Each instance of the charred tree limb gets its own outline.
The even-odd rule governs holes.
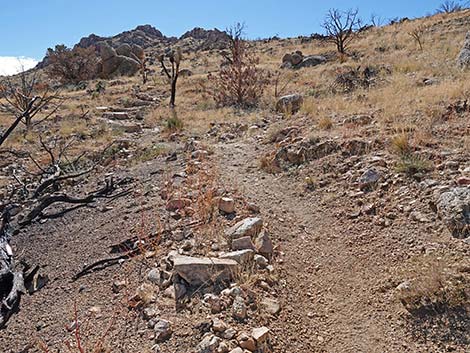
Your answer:
[[[81,204],[88,204],[94,202],[98,198],[103,197],[109,194],[116,189],[112,180],[107,180],[105,186],[101,189],[91,193],[84,197],[74,197],[63,193],[59,193],[46,196],[39,200],[38,204],[34,206],[30,212],[21,220],[18,223],[21,227],[31,224],[34,219],[41,215],[44,210],[50,206],[56,203]]]
[[[140,253],[140,249],[136,249],[126,253],[122,255],[117,256],[103,259],[101,259],[91,264],[84,266],[81,271],[74,275],[72,279],[75,281],[81,277],[87,274],[91,273],[95,271],[104,269],[117,264],[124,260],[134,257]]]
[[[20,123],[30,112],[35,103],[39,98],[38,97],[34,97],[30,102],[27,108],[23,113],[19,115],[6,131],[1,134],[0,139],[0,146],[4,143],[9,136],[17,127]]]
[[[21,272],[15,270],[13,258],[13,253],[9,243],[13,231],[11,224],[10,207],[8,206],[3,209],[0,231],[0,328],[3,328],[13,313],[17,310],[21,295],[25,293],[23,276]]]

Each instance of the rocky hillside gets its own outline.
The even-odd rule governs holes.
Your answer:
[[[217,29],[207,30],[200,28],[195,28],[183,34],[180,38],[164,36],[159,30],[150,25],[141,25],[132,30],[123,32],[112,37],[104,37],[93,34],[83,38],[76,44],[77,47],[86,48],[91,46],[95,46],[100,42],[104,41],[116,48],[124,44],[137,45],[145,49],[152,47],[158,47],[175,45],[179,45],[185,47],[191,45],[190,50],[205,50],[225,48],[227,43],[228,37],[226,33]]]
[[[176,107],[169,110],[170,82],[158,61],[149,60],[149,77],[145,83],[139,75],[89,81],[84,85],[63,86],[61,95],[67,98],[55,111],[51,105],[43,109],[52,116],[28,130],[18,129],[2,148],[0,162],[0,210],[13,218],[2,220],[0,244],[10,241],[0,256],[24,276],[26,288],[17,311],[1,302],[0,323],[8,313],[8,324],[0,330],[0,347],[7,353],[72,351],[144,353],[157,352],[223,353],[314,352],[469,352],[470,340],[470,62],[468,58],[469,10],[369,28],[356,34],[345,56],[323,37],[255,41],[247,44],[267,78],[257,105],[248,109],[221,105],[211,93],[214,73],[229,65],[218,49],[225,36],[222,32],[194,29],[178,39],[166,37],[147,25],[105,40],[114,59],[124,44],[144,46],[146,58],[153,58],[165,46],[186,45],[177,86]],[[78,43],[86,47],[104,39],[93,35]],[[1,112],[0,126],[8,126],[12,116]],[[51,198],[61,201],[42,208]]]

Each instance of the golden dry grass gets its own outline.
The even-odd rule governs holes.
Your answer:
[[[433,142],[432,127],[441,123],[440,118],[446,106],[456,100],[470,97],[470,72],[461,71],[456,65],[455,61],[468,28],[470,10],[458,13],[435,16],[368,30],[360,34],[351,47],[352,56],[335,60],[320,66],[293,71],[279,69],[282,56],[289,51],[302,50],[304,54],[321,54],[334,52],[334,46],[320,41],[301,43],[299,39],[294,39],[266,42],[253,42],[252,46],[260,58],[260,66],[278,78],[278,94],[302,93],[305,97],[302,109],[295,115],[312,119],[312,125],[324,130],[326,134],[342,135],[360,134],[360,128],[342,128],[337,125],[346,116],[357,114],[373,114],[379,134],[388,138],[402,132],[408,132],[414,143],[421,144]],[[135,90],[160,98],[162,104],[147,112],[144,122],[147,127],[158,127],[163,130],[172,116],[168,108],[169,86],[158,65],[152,65],[154,72],[146,86],[142,84],[140,77],[119,79],[118,85],[107,82],[104,94],[92,95],[83,91],[64,91],[67,100],[63,108],[52,121],[46,123],[50,131],[65,137],[74,134],[90,136],[98,146],[120,137],[100,122],[100,113],[95,107],[104,106],[120,107],[133,98]],[[205,95],[201,89],[207,82],[207,73],[216,71],[222,60],[216,51],[206,53],[189,53],[184,57],[182,68],[189,68],[194,74],[190,77],[182,77],[178,84],[176,116],[184,123],[179,127],[194,133],[205,133],[213,123],[232,122],[252,123],[262,117],[274,114],[276,86],[272,83],[267,87],[259,109],[252,111],[241,111],[231,108],[218,108],[210,98]],[[336,92],[331,88],[339,72],[366,66],[382,68],[376,85],[368,88],[359,88],[351,92]],[[423,50],[419,50],[409,33],[418,28],[423,28]],[[20,145],[24,143],[21,133],[17,133],[8,142],[9,146]],[[6,126],[11,117],[1,113],[0,126]],[[457,142],[448,141],[449,145],[456,142],[460,147],[468,146],[469,139],[465,138]],[[434,78],[437,82],[428,86],[422,84],[424,78]],[[87,121],[76,118],[89,110]],[[96,86],[97,80],[88,84],[91,89]]]

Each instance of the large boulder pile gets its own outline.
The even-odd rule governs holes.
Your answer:
[[[110,78],[118,76],[131,76],[135,74],[141,69],[143,59],[144,61],[144,52],[142,48],[136,45],[124,44],[115,49],[105,42],[100,42],[98,45],[99,52],[101,59],[101,73],[103,78]]]
[[[322,56],[304,56],[301,51],[295,51],[297,52],[289,53],[285,54],[282,60],[281,68],[292,69],[298,69],[308,67],[313,67],[324,63],[328,60]]]
[[[459,66],[463,68],[469,68],[470,66],[470,31],[469,31],[466,36],[463,47],[458,57],[457,61]]]
[[[187,32],[180,37],[180,40],[186,42],[192,42],[193,50],[208,50],[219,49],[219,50],[227,48],[228,43],[230,38],[226,32],[218,30],[219,29],[208,30],[201,28],[195,28]]]
[[[97,47],[99,43],[105,41],[109,43],[114,49],[124,44],[137,45],[143,48],[147,48],[162,43],[171,42],[172,39],[166,37],[157,29],[149,25],[141,25],[132,30],[123,32],[111,37],[103,37],[92,34],[87,37],[83,37],[76,46],[83,48],[87,48],[92,46]]]

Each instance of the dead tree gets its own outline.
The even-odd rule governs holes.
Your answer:
[[[35,103],[38,98],[34,97],[30,102],[28,106],[24,112],[17,117],[14,121],[5,131],[0,134],[0,146],[2,145],[11,134],[17,127],[20,123],[26,116],[30,115],[30,113],[33,109],[33,107]]]
[[[418,46],[421,52],[423,50],[424,38],[425,33],[427,32],[427,28],[424,26],[420,25],[408,33],[408,35],[412,37],[414,39]]]
[[[374,13],[372,13],[370,18],[371,24],[374,27],[382,27],[384,23],[384,19],[380,16]]]
[[[325,30],[329,40],[335,44],[338,52],[344,55],[348,49],[350,43],[353,41],[355,34],[361,27],[362,22],[358,15],[358,9],[353,10],[343,11],[336,9],[330,9],[323,22],[322,26]]]
[[[229,38],[229,51],[220,53],[224,60],[223,64],[217,74],[209,74],[208,79],[212,86],[209,90],[214,100],[218,106],[235,106],[241,108],[252,108],[256,106],[262,96],[268,82],[268,76],[266,72],[259,68],[259,59],[247,41],[243,39],[244,25],[239,23],[226,30]]]
[[[182,54],[180,48],[175,51],[170,51],[167,55],[161,54],[158,58],[159,62],[161,63],[162,69],[165,74],[170,82],[171,86],[171,90],[170,107],[174,109],[175,105],[177,84],[180,69],[180,65],[182,58]],[[168,69],[165,63],[165,57],[169,60],[171,66]]]
[[[436,11],[438,13],[443,13],[447,14],[456,12],[461,11],[467,7],[468,3],[464,4],[461,1],[445,0],[439,7]]]
[[[0,110],[15,116],[15,121],[6,132],[1,135],[0,140],[0,146],[4,141],[18,125],[21,121],[26,127],[26,132],[29,132],[31,128],[47,119],[57,112],[64,100],[56,90],[51,90],[46,86],[40,84],[37,79],[37,74],[35,73],[29,75],[23,71],[17,78],[6,78],[0,84],[0,99],[4,100],[0,104]],[[45,113],[47,107],[47,112]]]

